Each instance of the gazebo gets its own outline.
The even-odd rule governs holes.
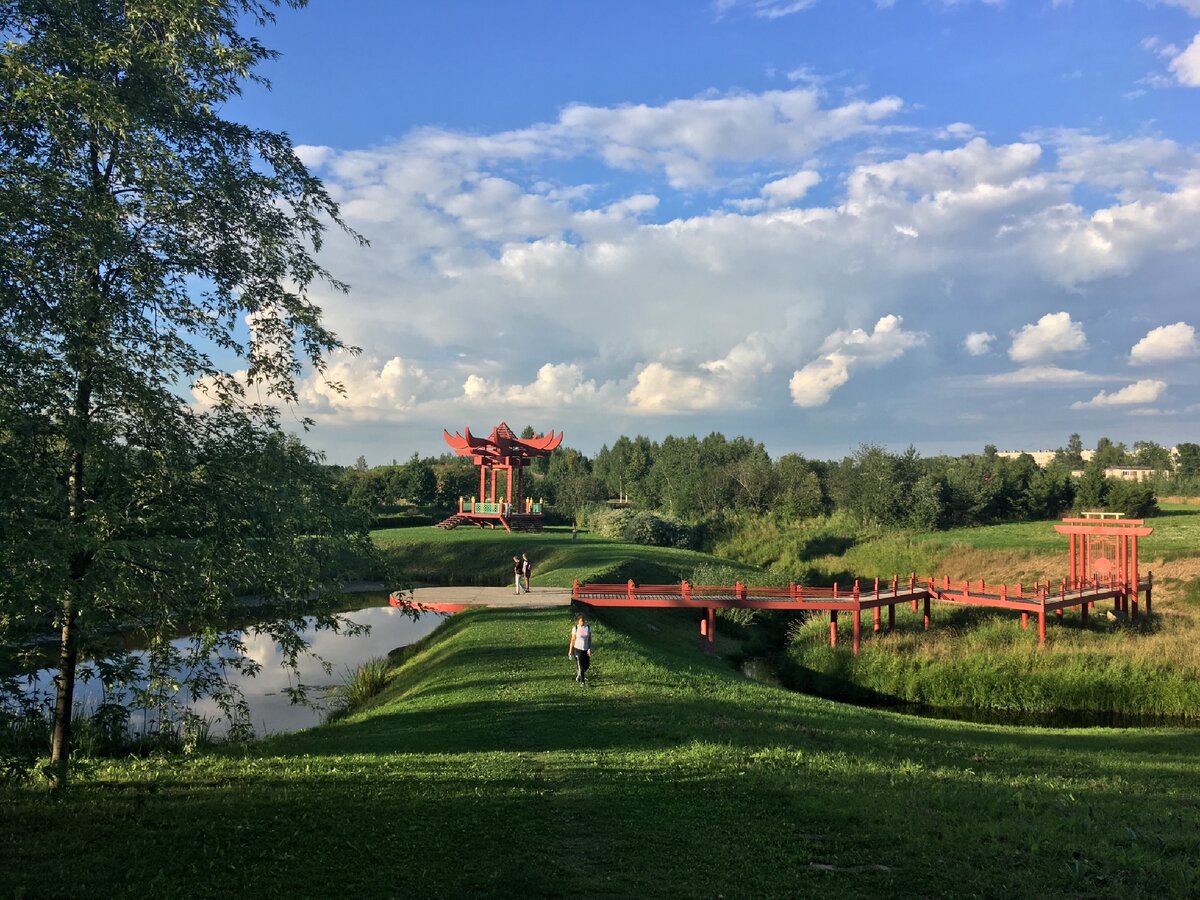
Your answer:
[[[494,528],[498,523],[508,531],[541,531],[543,526],[543,503],[526,496],[523,472],[532,459],[548,457],[562,442],[563,434],[552,431],[547,434],[527,439],[518,438],[506,423],[500,422],[486,439],[473,436],[468,426],[463,434],[444,432],[444,440],[461,456],[471,456],[475,465],[479,467],[479,493],[475,498],[459,498],[458,511],[436,526],[450,529],[466,524]],[[503,473],[503,492],[498,488]]]

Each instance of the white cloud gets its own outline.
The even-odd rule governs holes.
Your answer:
[[[594,147],[605,163],[615,168],[629,170],[663,170],[673,188],[692,188],[716,184],[715,166],[724,163],[745,163],[757,160],[801,161],[822,146],[876,130],[879,122],[900,112],[904,105],[896,96],[868,102],[855,100],[837,108],[822,109],[818,90],[799,86],[790,90],[672,100],[662,106],[634,105],[603,107],[575,104],[563,110],[556,125],[538,130],[540,138],[561,148],[583,144]]]
[[[819,0],[714,0],[714,9],[720,14],[724,14],[736,8],[743,8],[748,10],[753,16],[768,19],[778,19],[805,10],[816,4]]]
[[[991,350],[992,343],[996,340],[996,336],[987,332],[971,332],[966,337],[964,341],[964,347],[971,356],[982,356],[988,354]]]
[[[792,175],[769,182],[762,187],[761,194],[770,205],[785,205],[801,198],[814,186],[820,182],[820,176],[816,171],[804,170]]]
[[[1200,348],[1194,327],[1181,321],[1171,325],[1154,328],[1133,346],[1130,353],[1130,363],[1134,365],[1148,365],[1200,356]]]
[[[1062,368],[1054,366],[1029,366],[1010,372],[987,376],[984,380],[985,384],[995,386],[1011,386],[1095,383],[1109,380],[1106,376],[1096,375],[1082,371]]]
[[[1181,85],[1193,87],[1200,87],[1200,32],[1194,38],[1189,46],[1172,59],[1169,67]]]
[[[398,356],[385,360],[372,356],[368,357],[339,354],[332,358],[324,377],[312,375],[300,383],[300,401],[313,411],[344,414],[353,419],[391,418],[413,409],[421,403],[433,385],[433,381],[422,368]],[[341,385],[344,391],[338,390],[329,383]]]
[[[1200,17],[1200,0],[1157,0],[1160,4],[1181,8],[1194,17]]]
[[[580,367],[574,364],[558,364],[546,363],[540,367],[534,381],[524,385],[503,385],[489,381],[477,374],[469,375],[463,385],[462,397],[470,403],[492,406],[505,405],[523,408],[551,408],[567,405],[596,402],[599,393],[595,381],[585,381]]]
[[[1073,321],[1066,311],[1043,315],[1036,324],[1027,324],[1015,335],[1008,356],[1017,363],[1032,362],[1053,356],[1081,350],[1087,347],[1086,335],[1081,324]]]
[[[888,315],[878,320],[872,333],[868,334],[861,329],[835,331],[825,341],[821,348],[821,356],[793,373],[789,386],[794,404],[801,407],[821,406],[828,402],[834,391],[849,380],[852,369],[859,367],[878,367],[898,358],[911,348],[924,344],[927,336],[923,333],[906,331],[901,328],[902,320],[900,316]]]
[[[770,373],[774,367],[772,360],[773,350],[767,338],[760,334],[752,334],[721,358],[701,363],[693,367],[662,361],[651,362],[637,372],[634,386],[625,397],[634,411],[641,413],[658,413],[669,414],[699,410],[745,406],[749,401],[749,390],[760,376]]]
[[[1102,408],[1116,406],[1140,405],[1155,403],[1168,386],[1165,382],[1158,380],[1144,379],[1112,393],[1101,391],[1089,401],[1078,401],[1070,405],[1072,409]]]

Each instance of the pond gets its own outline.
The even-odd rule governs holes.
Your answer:
[[[445,615],[426,613],[415,620],[388,605],[386,593],[369,593],[356,598],[364,606],[343,614],[353,622],[370,627],[368,633],[353,636],[309,627],[304,634],[313,652],[332,665],[328,675],[319,661],[310,656],[301,656],[299,675],[282,666],[283,655],[274,640],[265,635],[245,635],[247,655],[262,666],[256,677],[247,678],[235,675],[231,680],[239,686],[250,707],[252,724],[256,736],[294,731],[321,724],[328,706],[324,696],[330,689],[340,686],[358,666],[372,658],[386,656],[389,651],[411,644],[433,631],[444,619]],[[101,690],[96,681],[79,679],[76,689],[77,707],[87,714],[101,701]],[[190,705],[191,709],[212,722],[211,732],[215,737],[223,734],[229,724],[220,719],[215,702],[201,698]],[[54,671],[40,670],[30,690],[52,697]],[[286,689],[298,683],[307,686],[310,705],[292,704]],[[143,725],[136,713],[131,725],[136,730]],[[186,643],[186,637],[175,643]]]

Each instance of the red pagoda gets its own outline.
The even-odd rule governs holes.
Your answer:
[[[518,438],[504,422],[496,426],[488,438],[476,438],[467,427],[464,434],[444,432],[444,440],[461,456],[471,456],[475,465],[479,467],[479,492],[476,498],[459,498],[458,511],[436,527],[451,528],[466,524],[494,528],[498,523],[508,531],[541,531],[543,526],[543,503],[526,496],[523,473],[532,459],[548,457],[562,442],[563,434],[554,432],[524,440]],[[498,492],[498,482],[504,472],[503,494]]]

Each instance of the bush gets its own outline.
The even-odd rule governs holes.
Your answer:
[[[636,511],[629,509],[600,509],[590,508],[585,512],[589,529],[602,536],[640,545],[691,549],[695,542],[695,530],[676,520],[648,511]]]

